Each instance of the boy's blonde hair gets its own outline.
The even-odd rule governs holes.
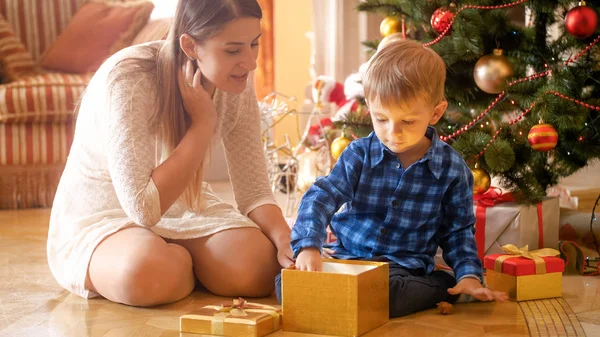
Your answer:
[[[386,42],[384,46],[377,51],[370,61],[363,79],[365,97],[369,102],[377,101],[383,107],[396,106],[404,106],[419,98],[423,98],[436,105],[444,100],[444,85],[446,78],[446,68],[443,59],[434,51],[413,40],[403,40],[394,39]]]

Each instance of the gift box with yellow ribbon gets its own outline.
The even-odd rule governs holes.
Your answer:
[[[180,331],[183,333],[190,333],[237,337],[258,337],[266,335],[279,329],[281,325],[281,310],[275,307],[261,304],[248,302],[241,298],[239,298],[228,304],[206,306],[192,313],[180,316]]]
[[[564,261],[556,257],[561,252],[550,248],[529,251],[527,246],[519,248],[513,245],[506,245],[501,248],[507,254],[493,254],[484,257],[484,267],[486,271],[485,279],[488,287],[492,290],[507,292],[511,300],[521,301],[558,297],[562,296],[562,273],[564,269]]]
[[[285,318],[283,325],[283,330],[297,332],[316,334],[340,336],[358,336],[382,325],[389,321],[389,263],[364,261],[323,259],[323,270],[318,272],[287,269],[282,270],[282,307]]]

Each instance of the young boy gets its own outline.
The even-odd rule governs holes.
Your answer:
[[[398,317],[433,307],[441,301],[454,303],[462,292],[482,301],[497,300],[504,301],[507,297],[506,293],[493,292],[483,286],[482,267],[478,257],[474,238],[473,181],[471,171],[459,154],[439,139],[433,126],[440,118],[449,104],[444,100],[445,64],[441,57],[432,50],[412,40],[393,40],[387,42],[373,57],[363,79],[365,95],[372,119],[374,131],[368,137],[355,140],[344,151],[330,174],[317,180],[304,195],[292,233],[291,245],[294,252],[296,270],[320,271],[322,267],[321,254],[328,224],[338,239],[331,247],[334,258],[386,261],[390,262],[390,317]],[[434,269],[434,258],[438,245],[444,250],[444,258],[456,275]],[[280,299],[280,275],[276,280],[278,298]]]

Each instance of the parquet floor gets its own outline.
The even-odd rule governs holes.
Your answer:
[[[228,299],[220,298],[198,290],[187,298],[176,303],[149,309],[134,308],[116,304],[103,299],[84,300],[65,291],[55,282],[47,266],[45,247],[49,209],[0,211],[0,336],[21,337],[113,337],[132,336],[155,337],[191,337],[199,335],[187,335],[178,333],[178,316],[205,305],[223,302]],[[455,306],[455,313],[450,316],[443,316],[432,310],[393,320],[381,327],[366,334],[367,337],[384,336],[465,336],[600,336],[600,277],[583,277],[575,275],[565,275],[564,280],[563,298],[543,301],[522,302],[462,304]],[[293,337],[316,336],[280,331],[269,336],[278,337]],[[266,304],[276,304],[276,298],[272,297],[252,300]]]

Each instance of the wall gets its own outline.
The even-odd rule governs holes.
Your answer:
[[[306,34],[313,30],[312,0],[274,0],[274,14],[275,90],[286,95],[294,96],[299,100],[296,109],[302,109],[302,103],[306,86],[310,84],[311,80],[309,71],[310,65],[311,43]],[[275,127],[274,136],[275,142],[280,145],[284,140],[284,134],[288,133],[293,143],[297,144],[298,136],[296,117],[288,117]]]
[[[153,13],[152,11],[151,19],[155,19],[167,17],[170,17],[174,15],[177,2],[176,0],[152,0],[155,6]]]

